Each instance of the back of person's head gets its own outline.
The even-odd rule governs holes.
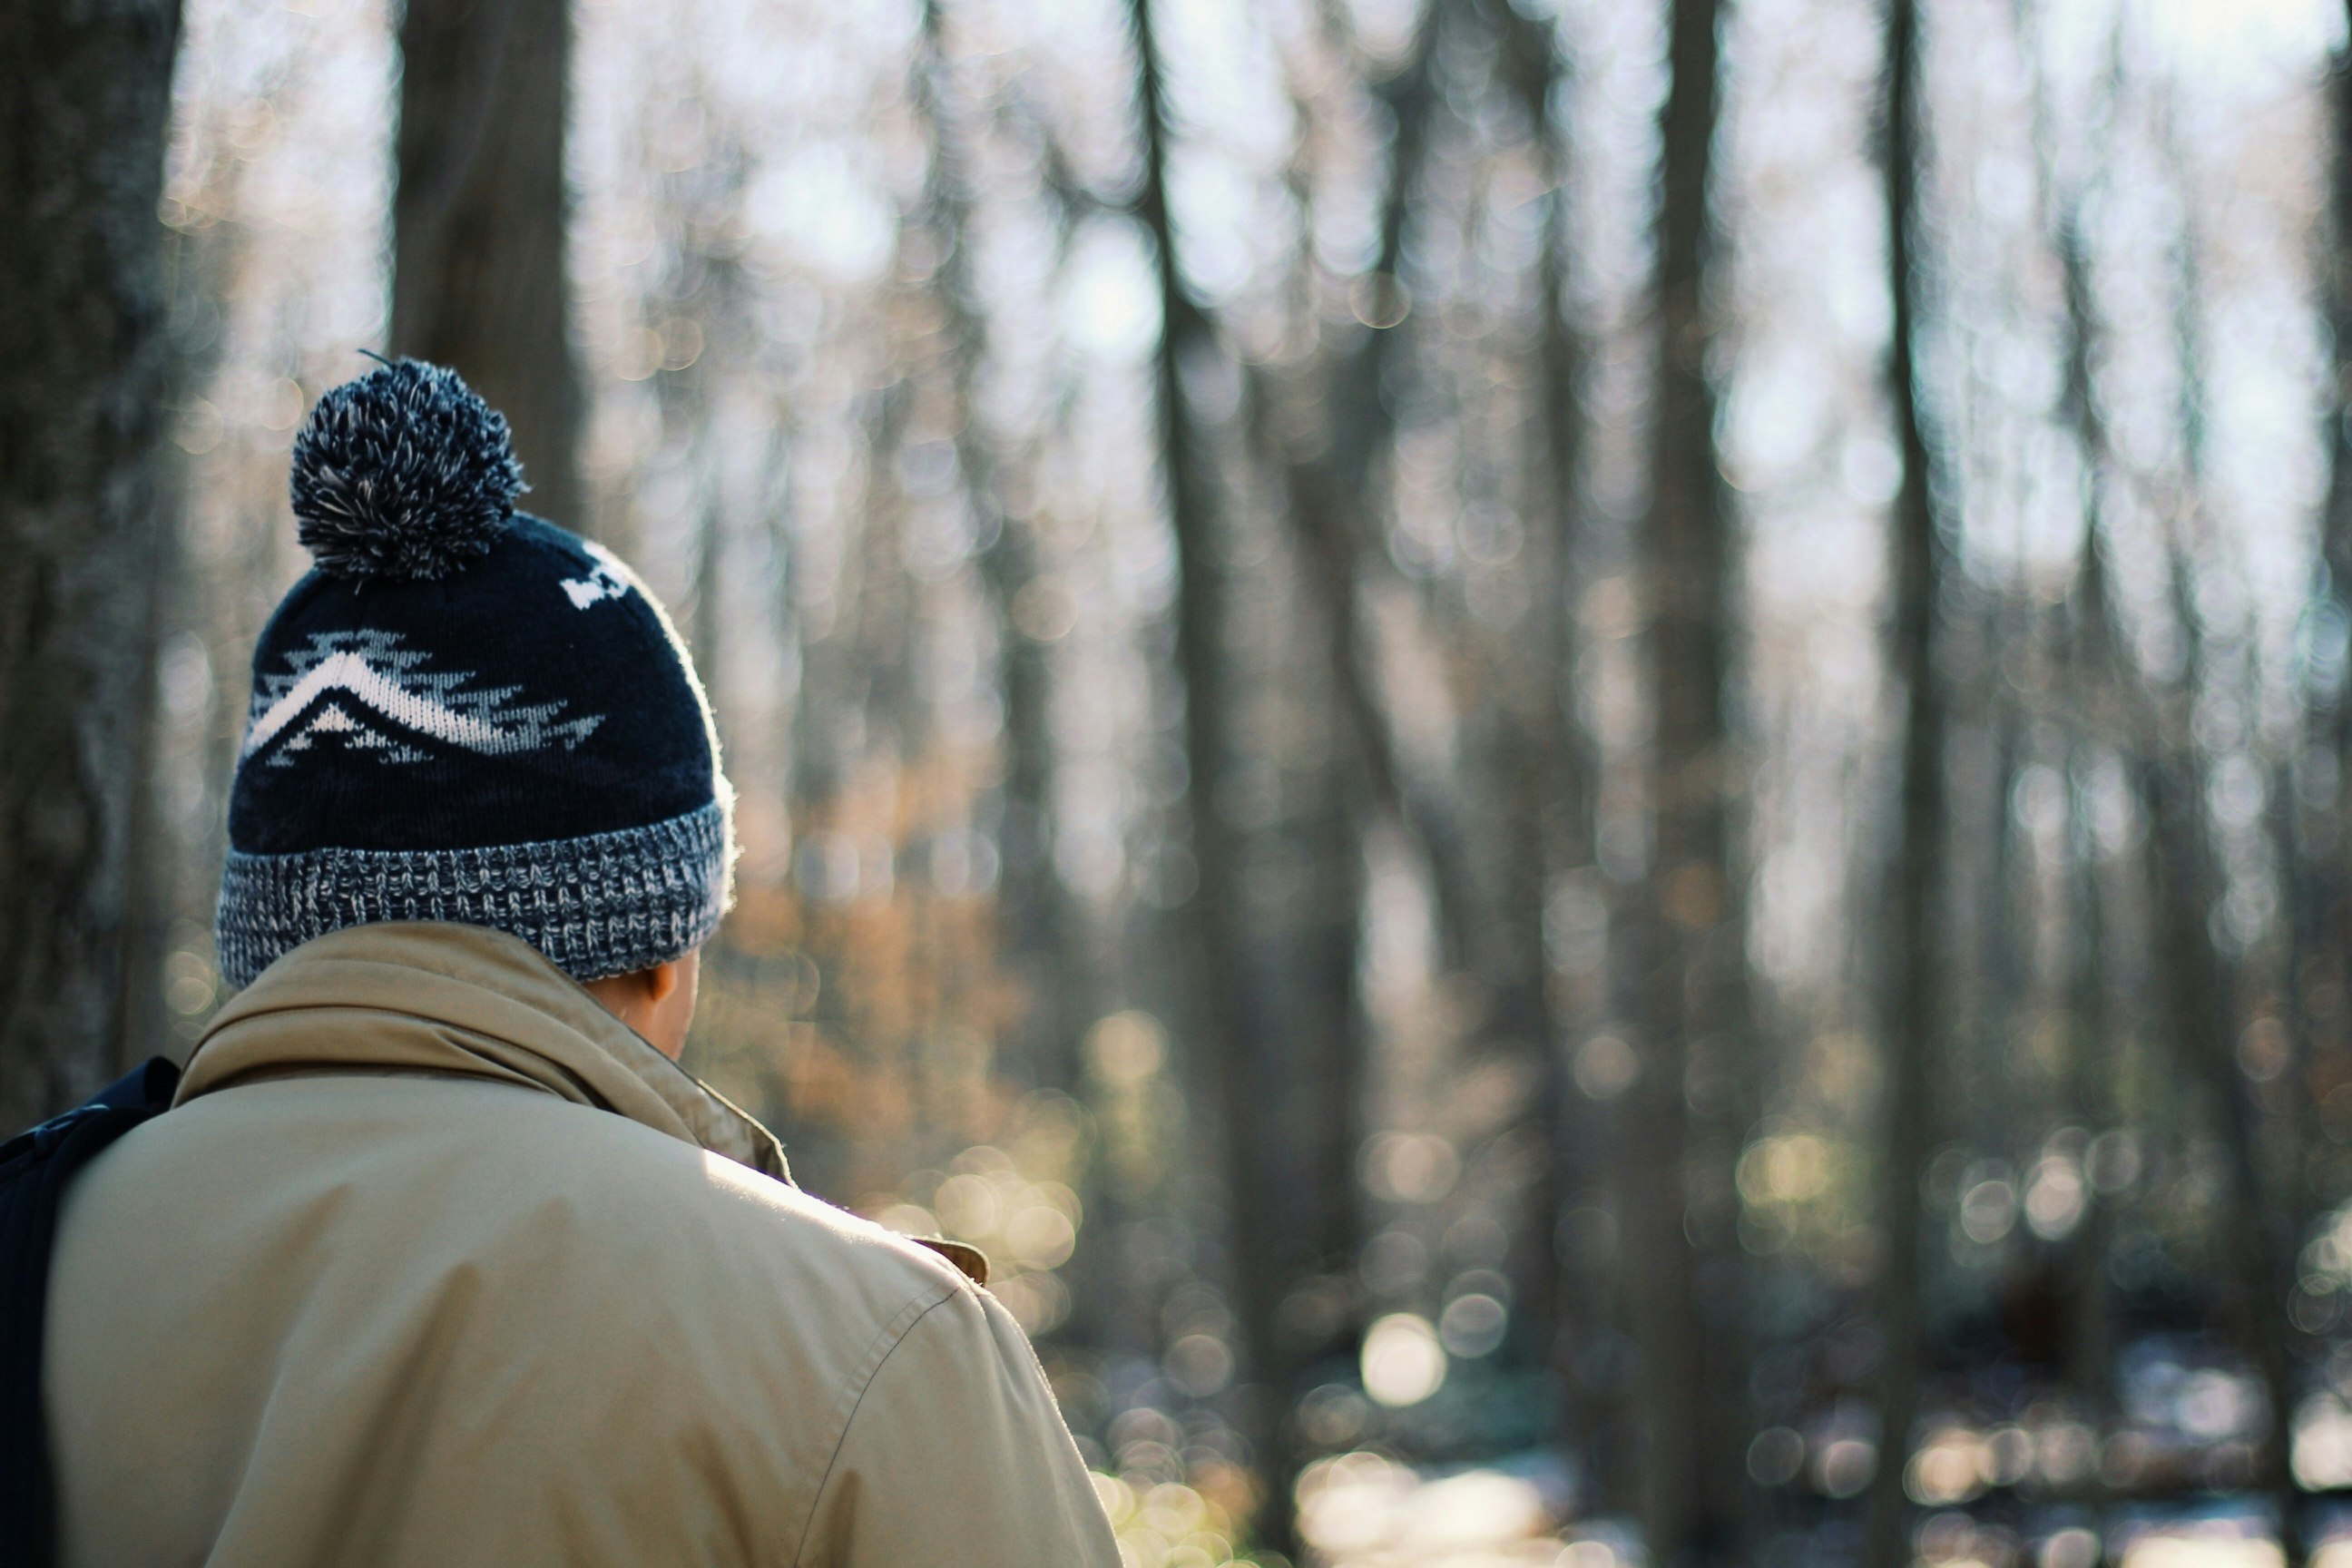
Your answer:
[[[524,486],[503,419],[447,369],[403,360],[328,392],[294,443],[291,489],[299,535],[315,563],[281,603],[257,645],[250,714],[230,798],[228,854],[218,908],[219,965],[226,983],[241,987],[292,947],[332,931],[381,921],[438,921],[492,927],[518,935],[581,981],[646,969],[687,954],[711,935],[730,899],[731,800],[701,683],[668,618],[630,569],[608,550],[513,508]]]

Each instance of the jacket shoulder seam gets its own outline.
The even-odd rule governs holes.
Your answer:
[[[928,1316],[967,1289],[960,1282],[938,1283],[911,1299],[877,1334],[843,1388],[831,1426],[831,1441],[825,1468],[809,1495],[806,1510],[791,1561],[795,1568],[803,1562],[818,1508],[837,1466],[854,1420],[883,1366]]]

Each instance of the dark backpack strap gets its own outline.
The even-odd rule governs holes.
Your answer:
[[[0,1568],[47,1568],[55,1554],[55,1505],[41,1390],[48,1277],[58,1208],[67,1184],[77,1172],[123,1133],[168,1108],[180,1075],[175,1066],[156,1057],[89,1101],[0,1145]]]

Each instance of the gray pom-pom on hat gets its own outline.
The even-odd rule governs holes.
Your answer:
[[[406,359],[387,363],[320,396],[294,442],[289,486],[299,538],[322,572],[342,578],[437,579],[460,570],[487,554],[513,519],[515,498],[527,489],[505,419],[448,368]]]

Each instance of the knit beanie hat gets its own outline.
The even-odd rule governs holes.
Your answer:
[[[430,921],[491,926],[522,938],[578,980],[628,973],[683,956],[712,934],[730,898],[731,800],[701,683],[668,618],[631,570],[608,550],[513,508],[524,486],[504,420],[449,370],[404,360],[384,365],[321,396],[294,443],[290,485],[299,536],[315,562],[278,608],[256,647],[250,713],[229,802],[229,848],[217,913],[218,965],[227,984],[243,987],[286,951],[334,930],[376,921]]]

